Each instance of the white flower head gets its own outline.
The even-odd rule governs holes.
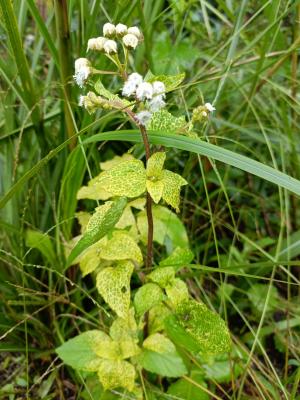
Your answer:
[[[103,48],[106,54],[116,54],[117,52],[117,45],[116,41],[112,40],[108,40],[104,43]]]
[[[138,43],[139,42],[137,37],[135,35],[131,34],[126,34],[122,39],[123,42],[126,48],[133,49],[135,49],[137,47]]]
[[[127,26],[123,24],[119,23],[116,26],[116,34],[121,37],[122,37],[127,34]]]
[[[86,81],[91,73],[92,73],[92,69],[88,66],[82,66],[82,67],[76,70],[75,69],[75,73],[73,77],[77,85],[82,88],[86,82]]]
[[[136,95],[137,99],[141,101],[148,100],[152,99],[153,93],[153,89],[152,85],[148,82],[143,82],[139,84],[136,90]]]
[[[163,95],[155,95],[157,96],[153,96],[152,101],[151,99],[148,103],[148,106],[151,112],[156,112],[160,110],[160,109],[165,107],[166,104],[164,100],[163,99]]]
[[[144,81],[143,80],[143,79],[141,75],[135,72],[131,74],[128,77],[128,81],[135,83],[137,86]]]
[[[208,112],[212,112],[216,110],[216,108],[210,103],[205,103],[205,105],[204,105]]]
[[[208,113],[206,111],[202,111],[201,114],[201,115],[203,118],[207,118],[208,117]]]
[[[128,80],[127,80],[124,85],[122,91],[122,95],[126,97],[129,97],[135,94],[135,93],[137,86],[135,82]]]
[[[114,36],[116,32],[116,28],[115,25],[114,25],[110,23],[105,23],[103,27],[103,35],[106,37],[110,38]]]
[[[137,39],[141,39],[142,37],[141,30],[140,32],[139,28],[134,26],[135,27],[129,27],[127,31],[128,34],[131,34],[137,37]]]
[[[86,58],[79,58],[75,60],[75,73],[81,69],[81,68],[85,67],[89,67],[91,65],[89,60]]]
[[[163,82],[159,81],[155,81],[152,83],[153,89],[153,94],[159,95],[163,96],[163,99],[165,96],[165,90],[166,92],[165,84]]]
[[[95,38],[92,38],[88,40],[87,52],[89,50],[94,50],[101,51],[105,48],[104,47],[105,42],[109,39],[107,39],[103,37],[99,37]]]
[[[152,114],[148,111],[142,111],[138,113],[137,112],[136,117],[137,119],[140,124],[144,126],[151,120]]]
[[[80,107],[84,107],[85,100],[85,96],[81,95],[79,98],[79,100],[78,104]]]

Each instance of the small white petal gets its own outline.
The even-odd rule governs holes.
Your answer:
[[[155,112],[159,111],[161,108],[165,107],[166,103],[164,102],[163,97],[162,95],[156,95],[155,97],[154,95],[151,101],[149,101],[148,106],[150,110],[150,111]]]
[[[123,24],[120,23],[116,25],[116,34],[119,36],[123,36],[127,34],[127,26]]]
[[[83,67],[89,67],[90,65],[90,61],[86,58],[79,58],[75,60],[75,73],[81,69]]]
[[[104,44],[103,46],[105,53],[110,54],[116,54],[117,52],[117,45],[116,41],[112,40],[107,40]]]
[[[129,35],[130,34],[131,34],[135,36],[139,39],[142,37],[140,36],[142,36],[140,31],[139,28],[134,26],[135,27],[129,27],[127,31]]]
[[[138,85],[143,82],[143,79],[141,75],[135,72],[131,74],[128,77],[128,81],[135,83],[137,85]]]
[[[147,82],[141,82],[143,83],[139,84],[136,90],[136,96],[140,101],[149,100],[152,98],[153,94],[153,88],[151,84]]]
[[[82,88],[86,81],[88,77],[91,73],[92,72],[90,67],[83,66],[75,72],[75,74],[73,77],[76,82],[78,86]]]
[[[210,103],[205,103],[205,106],[208,111],[211,112],[215,111],[217,109]]]
[[[127,34],[122,38],[123,44],[124,42],[125,47],[132,49],[135,49],[137,47],[138,43],[138,39],[135,35],[131,34]]]
[[[115,25],[114,25],[110,23],[106,23],[105,25],[104,23],[103,30],[103,35],[106,37],[111,37],[115,35],[116,28]]]
[[[88,43],[87,50],[94,50],[101,51],[104,49],[104,45],[107,40],[106,38],[102,37],[98,37],[96,38],[92,38],[88,40]]]
[[[137,112],[136,117],[140,124],[145,126],[150,120],[152,116],[152,114],[148,111],[142,111],[138,113]]]
[[[159,81],[155,81],[152,83],[153,89],[153,94],[163,95],[164,98],[165,96],[165,90],[166,92],[165,84],[163,82]]]
[[[128,80],[129,81],[126,81],[122,90],[122,95],[126,97],[129,97],[135,94],[136,89],[137,85],[135,83]]]

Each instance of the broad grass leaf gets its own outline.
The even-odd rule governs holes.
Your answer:
[[[143,257],[140,249],[133,238],[128,233],[115,231],[112,235],[112,237],[102,249],[101,252],[101,258],[105,260],[126,260],[126,259],[134,261],[139,264],[143,264]]]
[[[108,336],[104,332],[97,330],[91,330],[83,333],[67,341],[55,350],[56,352],[65,364],[69,365],[75,369],[89,371],[97,371],[98,369],[100,360],[96,352],[97,343],[107,340]]]
[[[148,371],[158,374],[162,376],[171,377],[178,377],[183,375],[187,373],[187,369],[182,359],[176,349],[173,343],[167,338],[161,334],[155,333],[146,339],[143,344],[143,352],[136,358],[141,366]]]
[[[130,392],[134,390],[135,378],[136,374],[135,369],[132,364],[126,361],[120,360],[116,361],[108,360],[102,360],[99,367],[98,371],[98,375],[99,379],[105,390],[113,389],[120,387],[126,388]]]
[[[98,183],[104,187],[111,195],[118,196],[125,196],[129,198],[137,197],[144,193],[146,189],[146,171],[144,167],[143,162],[139,160],[133,160],[129,161],[125,161],[108,170],[101,173],[98,178]]]
[[[195,342],[199,344],[201,354],[208,355],[218,355],[229,351],[231,346],[231,341],[229,331],[223,319],[217,314],[208,309],[203,303],[199,303],[194,300],[188,300],[181,303],[176,307],[175,314],[179,325]]]
[[[134,306],[136,311],[139,316],[141,316],[155,306],[161,303],[165,297],[162,290],[157,284],[153,283],[146,283],[137,290],[134,297]]]
[[[253,310],[257,315],[257,313],[261,314],[263,312],[265,304],[267,292],[268,292],[268,284],[263,284],[258,283],[250,285],[252,286],[247,290],[247,295],[252,305]],[[278,291],[276,287],[272,286],[270,290],[270,295],[266,310],[268,312],[278,309],[278,304],[280,300]]]
[[[114,201],[107,201],[104,205],[97,207],[95,213],[92,215],[86,228],[86,230],[81,239],[80,239],[72,250],[67,260],[67,265],[71,265],[74,260],[86,249],[90,246],[98,241],[103,237],[113,228],[120,218],[127,203],[127,200],[124,196]]]
[[[112,267],[108,267],[98,273],[96,283],[97,288],[99,292],[105,301],[118,316],[122,318],[127,318],[129,310],[130,304],[130,281],[132,273],[134,269],[132,262],[128,261],[120,261],[116,266]]]
[[[26,246],[28,247],[35,248],[41,252],[42,254],[52,266],[56,269],[57,269],[57,260],[51,240],[51,238],[46,234],[37,231],[31,230],[27,230],[26,233]]]

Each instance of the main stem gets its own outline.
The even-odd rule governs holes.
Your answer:
[[[149,193],[147,191],[146,202],[146,207],[148,226],[147,252],[146,261],[146,269],[150,269],[152,265],[153,251],[153,224],[152,203],[152,199]],[[146,160],[147,162],[151,155],[149,141],[147,133],[145,126],[139,124],[139,128],[142,136],[145,149],[146,156]]]

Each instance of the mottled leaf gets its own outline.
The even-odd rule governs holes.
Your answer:
[[[148,276],[147,274],[147,279],[148,279],[153,282],[156,283],[163,288],[169,287],[173,285],[175,281],[175,270],[171,267],[161,267],[154,269]]]
[[[149,179],[147,179],[146,184],[147,191],[148,191],[151,197],[156,204],[161,200],[164,190],[164,183],[162,180],[158,179],[159,180],[154,179],[153,181]]]
[[[202,354],[214,355],[230,351],[231,342],[229,331],[225,323],[218,314],[208,309],[203,303],[199,303],[194,300],[189,300],[180,303],[176,309],[175,313],[179,326],[182,328],[199,344]]]
[[[77,199],[86,199],[97,200],[101,200],[105,201],[111,197],[110,193],[106,191],[104,186],[98,182],[99,176],[99,175],[89,181],[87,186],[84,186],[80,188],[77,194]]]
[[[56,352],[65,364],[69,365],[75,369],[90,371],[97,371],[99,364],[100,360],[96,352],[96,347],[97,342],[104,340],[107,336],[104,332],[97,330],[91,330],[83,333],[69,340],[62,345],[56,349]]]
[[[153,154],[152,155],[147,162],[147,166],[146,171],[148,180],[149,179],[156,178],[160,178],[162,173],[163,167],[166,157],[166,153],[164,152],[157,152]]]
[[[116,313],[119,317],[126,318],[128,314],[130,303],[130,281],[131,277],[134,267],[131,261],[121,261],[114,267],[110,267],[106,268],[98,273],[96,285],[99,292],[105,301]]]
[[[89,212],[79,211],[81,212],[77,212],[75,215],[80,225],[81,229],[81,233],[82,235],[85,231],[88,223],[91,217],[91,214]]]
[[[184,281],[176,277],[171,286],[167,286],[165,290],[168,297],[168,299],[173,307],[175,307],[180,303],[184,301],[189,299],[189,295],[188,288]]]
[[[130,338],[136,342],[138,341],[138,330],[136,322],[134,316],[134,310],[132,307],[126,317],[127,318],[121,318],[119,317],[115,319],[110,328],[110,335],[113,340],[119,341],[125,338]]]
[[[164,187],[162,195],[163,200],[165,200],[167,204],[171,205],[178,213],[179,211],[180,198],[180,194],[181,186],[188,184],[187,183],[185,179],[184,179],[179,175],[167,170],[163,170],[163,177]]]
[[[146,172],[142,161],[138,160],[133,160],[129,161],[125,161],[108,170],[101,173],[98,178],[98,183],[104,186],[106,190],[110,193],[115,196],[125,196],[129,198],[137,197],[144,193],[146,189]]]
[[[112,236],[112,237],[102,249],[101,252],[101,258],[107,260],[124,260],[128,259],[137,262],[138,264],[142,264],[143,258],[141,251],[139,247],[134,240],[128,233],[115,231]]]
[[[156,306],[155,306],[149,310],[149,334],[153,334],[154,333],[159,332],[165,329],[165,324],[164,322],[166,318],[170,316],[171,312],[171,310],[163,304],[162,303]]]
[[[101,260],[101,250],[102,246],[106,243],[107,239],[105,237],[86,249],[77,259],[79,263],[81,271],[82,271],[82,275],[85,276],[97,269],[100,264]]]
[[[166,88],[166,91],[171,91],[173,90],[181,84],[185,77],[185,73],[175,74],[177,75],[159,75],[155,76],[150,72],[148,72],[145,78],[146,81],[150,82],[159,81],[164,83]]]
[[[129,391],[134,391],[135,375],[136,375],[134,366],[126,361],[122,361],[102,360],[98,370],[98,375],[99,379],[105,390],[121,387],[125,388]]]
[[[125,161],[130,161],[134,160],[133,154],[125,153],[123,155],[119,156],[115,156],[111,159],[100,163],[100,166],[101,170],[106,171],[107,171],[119,164]]]
[[[97,207],[95,213],[91,217],[87,225],[86,230],[81,239],[77,242],[75,246],[72,250],[67,260],[67,265],[71,265],[74,260],[87,248],[98,241],[108,233],[115,225],[120,218],[127,203],[127,198],[120,198],[114,201],[107,201],[104,205]]]
[[[158,111],[153,114],[151,119],[147,125],[147,129],[150,131],[163,131],[173,133],[184,133],[187,129],[187,123],[184,116],[178,117],[174,116],[166,110],[162,109],[163,110]]]
[[[153,307],[161,303],[164,298],[164,294],[160,287],[156,284],[152,283],[147,283],[140,287],[137,291],[134,297],[134,303],[135,309],[138,315],[142,315]]]

